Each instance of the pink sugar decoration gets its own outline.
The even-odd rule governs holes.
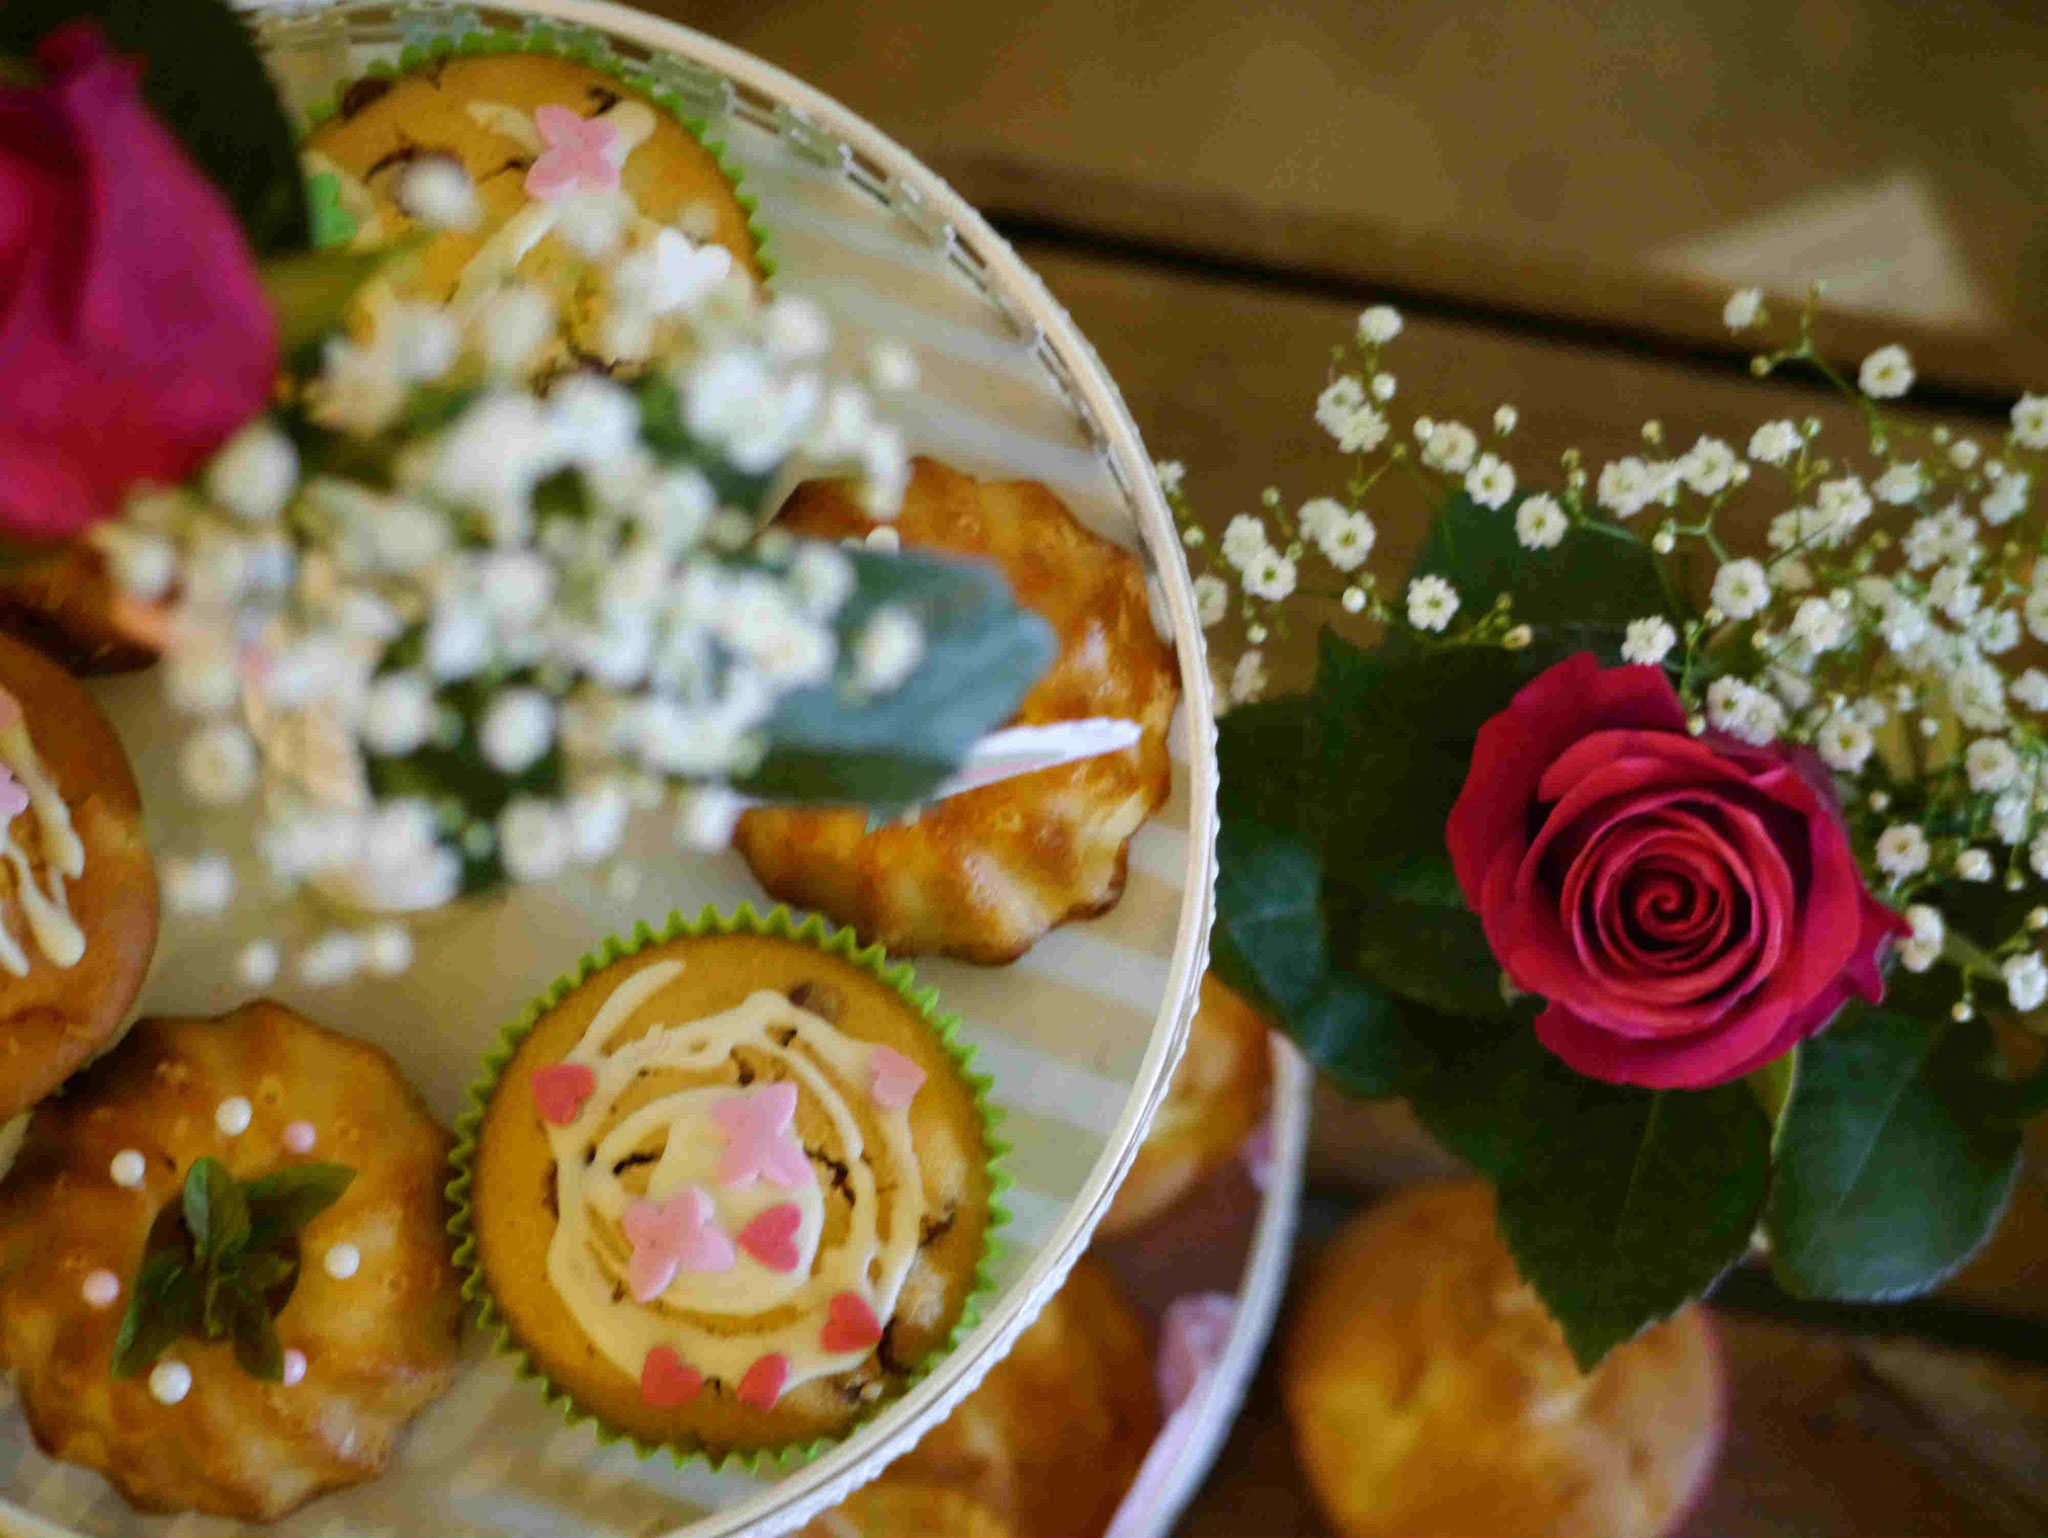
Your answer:
[[[907,1056],[885,1045],[875,1049],[871,1057],[871,1097],[883,1109],[897,1110],[908,1106],[927,1079],[926,1071]]]
[[[550,202],[579,191],[611,191],[620,187],[622,154],[617,126],[603,119],[586,119],[559,104],[542,105],[535,113],[535,124],[546,147],[528,171],[524,185],[531,198]]]
[[[554,1125],[565,1126],[576,1121],[584,1102],[596,1089],[595,1071],[587,1064],[560,1063],[535,1070],[529,1077],[530,1089],[538,1111],[544,1120]]]
[[[0,825],[7,823],[27,809],[30,803],[29,795],[6,766],[0,764]]]
[[[649,1351],[643,1362],[640,1387],[642,1401],[652,1407],[663,1408],[679,1406],[693,1400],[701,1390],[704,1382],[702,1374],[683,1362],[672,1347],[660,1344]]]
[[[311,1153],[316,1144],[317,1134],[315,1127],[308,1121],[301,1120],[292,1122],[284,1130],[281,1138],[288,1151],[301,1156]]]
[[[763,1085],[717,1103],[712,1110],[712,1119],[726,1140],[717,1174],[721,1184],[732,1189],[745,1189],[762,1177],[784,1188],[799,1188],[814,1179],[807,1156],[792,1127],[798,1098],[796,1085],[785,1080]]]
[[[761,1357],[748,1368],[736,1388],[735,1397],[742,1403],[761,1410],[773,1409],[789,1378],[790,1365],[787,1357],[778,1353]]]
[[[633,1249],[626,1276],[634,1301],[646,1303],[663,1294],[679,1272],[722,1272],[731,1269],[737,1257],[733,1243],[717,1226],[712,1198],[699,1187],[686,1185],[665,1201],[638,1200],[623,1212],[622,1228]]]

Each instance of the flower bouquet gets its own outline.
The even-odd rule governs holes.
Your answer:
[[[1364,312],[1315,409],[1351,466],[1337,494],[1232,520],[1212,557],[1171,464],[1161,468],[1193,551],[1205,625],[1239,624],[1247,642],[1218,679],[1237,706],[1224,721],[1216,965],[1267,1003],[1310,1056],[1349,1094],[1405,1097],[1432,1134],[1496,1185],[1502,1233],[1585,1365],[1701,1292],[1756,1246],[1795,1295],[1859,1300],[1894,1299],[1936,1286],[1985,1240],[2013,1189],[2025,1123],[2048,1106],[2037,1011],[2048,998],[2040,935],[2048,926],[2048,679],[2032,649],[2048,637],[2048,524],[2033,494],[2048,436],[2048,398],[2026,395],[1993,443],[1901,415],[1912,363],[1887,346],[1848,380],[1818,350],[1811,306],[1753,370],[1818,369],[1861,413],[1861,442],[1828,443],[1817,420],[1764,422],[1741,449],[1708,435],[1674,455],[1652,422],[1640,450],[1600,464],[1572,449],[1541,488],[1528,488],[1508,459],[1517,412],[1502,406],[1487,440],[1462,422],[1421,418],[1397,434],[1386,354],[1401,317],[1379,306]],[[1323,633],[1312,692],[1264,701],[1264,644],[1291,596],[1314,588],[1379,628],[1370,648]],[[1434,518],[1412,573],[1397,587],[1368,572],[1379,499],[1420,490]],[[1769,517],[1765,548],[1729,549],[1726,528],[1745,502]],[[1771,325],[1757,292],[1744,291],[1724,316],[1738,330]]]

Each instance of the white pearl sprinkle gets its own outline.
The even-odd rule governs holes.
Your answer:
[[[309,1122],[301,1120],[290,1124],[284,1129],[283,1140],[285,1147],[291,1152],[302,1156],[311,1152],[316,1144],[317,1134],[315,1127]]]
[[[217,1130],[225,1137],[236,1137],[247,1131],[252,1121],[253,1108],[248,1098],[237,1096],[223,1101],[217,1108],[214,1120]]]
[[[193,1384],[192,1370],[185,1364],[175,1360],[167,1360],[156,1364],[148,1380],[151,1394],[160,1402],[167,1405],[179,1404],[188,1395]]]
[[[145,1178],[147,1166],[143,1155],[135,1149],[124,1149],[116,1154],[110,1164],[110,1176],[117,1185],[132,1189],[140,1186]]]
[[[361,1264],[360,1252],[356,1246],[349,1244],[341,1244],[328,1249],[323,1259],[323,1268],[330,1277],[337,1280],[348,1280],[356,1274]]]
[[[282,1364],[282,1384],[287,1387],[295,1386],[305,1379],[308,1364],[305,1354],[297,1349],[288,1349],[283,1353]]]
[[[83,1281],[81,1291],[83,1299],[89,1307],[100,1310],[110,1307],[119,1298],[121,1291],[120,1279],[112,1272],[104,1269],[96,1269],[88,1274]]]

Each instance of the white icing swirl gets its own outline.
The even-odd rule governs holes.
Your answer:
[[[778,992],[763,989],[724,1013],[676,1025],[648,1018],[650,1001],[685,968],[670,958],[642,965],[616,987],[564,1063],[591,1068],[595,1087],[568,1124],[546,1126],[556,1164],[558,1218],[547,1261],[549,1279],[593,1344],[619,1368],[638,1380],[650,1351],[666,1345],[686,1365],[732,1389],[761,1357],[779,1353],[788,1363],[786,1387],[854,1368],[871,1347],[829,1352],[822,1336],[836,1296],[849,1292],[867,1304],[879,1324],[890,1319],[918,1248],[926,1203],[906,1106],[884,1107],[869,1092],[879,1047],[847,1036]],[[824,1244],[828,1196],[812,1164],[793,1187],[766,1179],[723,1185],[718,1175],[727,1140],[713,1112],[749,1092],[729,1082],[703,1082],[669,1091],[621,1114],[620,1099],[648,1073],[721,1076],[738,1048],[767,1069],[756,1084],[795,1083],[800,1104],[823,1114],[832,1129],[833,1155],[846,1165],[850,1211],[834,1243]],[[687,1186],[708,1195],[716,1227],[734,1237],[770,1208],[797,1207],[793,1268],[773,1269],[741,1244],[727,1270],[682,1270],[648,1303],[635,1302],[627,1278],[632,1249],[624,1233],[624,1215],[637,1201],[662,1202]],[[643,1194],[621,1178],[647,1166],[628,1157],[658,1149]]]
[[[70,968],[83,957],[87,939],[71,913],[65,883],[83,875],[86,849],[73,826],[68,806],[38,757],[18,701],[0,689],[0,760],[25,792],[39,835],[44,873],[40,880],[27,852],[15,837],[12,817],[0,829],[0,858],[12,869],[17,899],[38,952],[55,967]],[[4,921],[0,919],[0,966],[19,978],[30,971],[30,957]]]

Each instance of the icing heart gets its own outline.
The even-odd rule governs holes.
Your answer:
[[[763,1177],[783,1188],[797,1188],[815,1180],[802,1144],[796,1138],[792,1125],[799,1095],[795,1083],[779,1080],[721,1101],[712,1107],[712,1119],[724,1138],[717,1179],[729,1189],[745,1189]]]
[[[530,1076],[530,1087],[537,1109],[544,1120],[554,1125],[567,1126],[575,1121],[583,1104],[596,1089],[596,1077],[593,1069],[585,1064],[562,1063],[535,1070]]]
[[[876,1104],[886,1109],[901,1109],[909,1105],[927,1078],[926,1072],[910,1058],[886,1046],[875,1048],[871,1061],[871,1096]]]
[[[830,1300],[827,1322],[822,1332],[821,1343],[825,1350],[835,1354],[866,1349],[880,1342],[884,1331],[869,1303],[854,1292],[840,1292]]]
[[[681,1406],[693,1400],[703,1387],[703,1374],[683,1362],[673,1348],[663,1345],[650,1349],[643,1362],[640,1384],[642,1402],[658,1408]]]
[[[625,1209],[620,1226],[634,1249],[627,1270],[628,1285],[636,1302],[646,1303],[664,1293],[679,1271],[718,1272],[730,1270],[736,1258],[733,1243],[717,1228],[712,1199],[697,1186],[685,1186],[665,1201],[638,1200]]]
[[[788,1359],[779,1353],[761,1357],[750,1366],[736,1387],[735,1394],[740,1403],[766,1411],[774,1407],[787,1381],[790,1369]]]
[[[788,1272],[796,1269],[802,1260],[795,1237],[802,1223],[801,1209],[792,1203],[783,1203],[763,1210],[745,1225],[736,1236],[739,1247],[772,1271]]]

